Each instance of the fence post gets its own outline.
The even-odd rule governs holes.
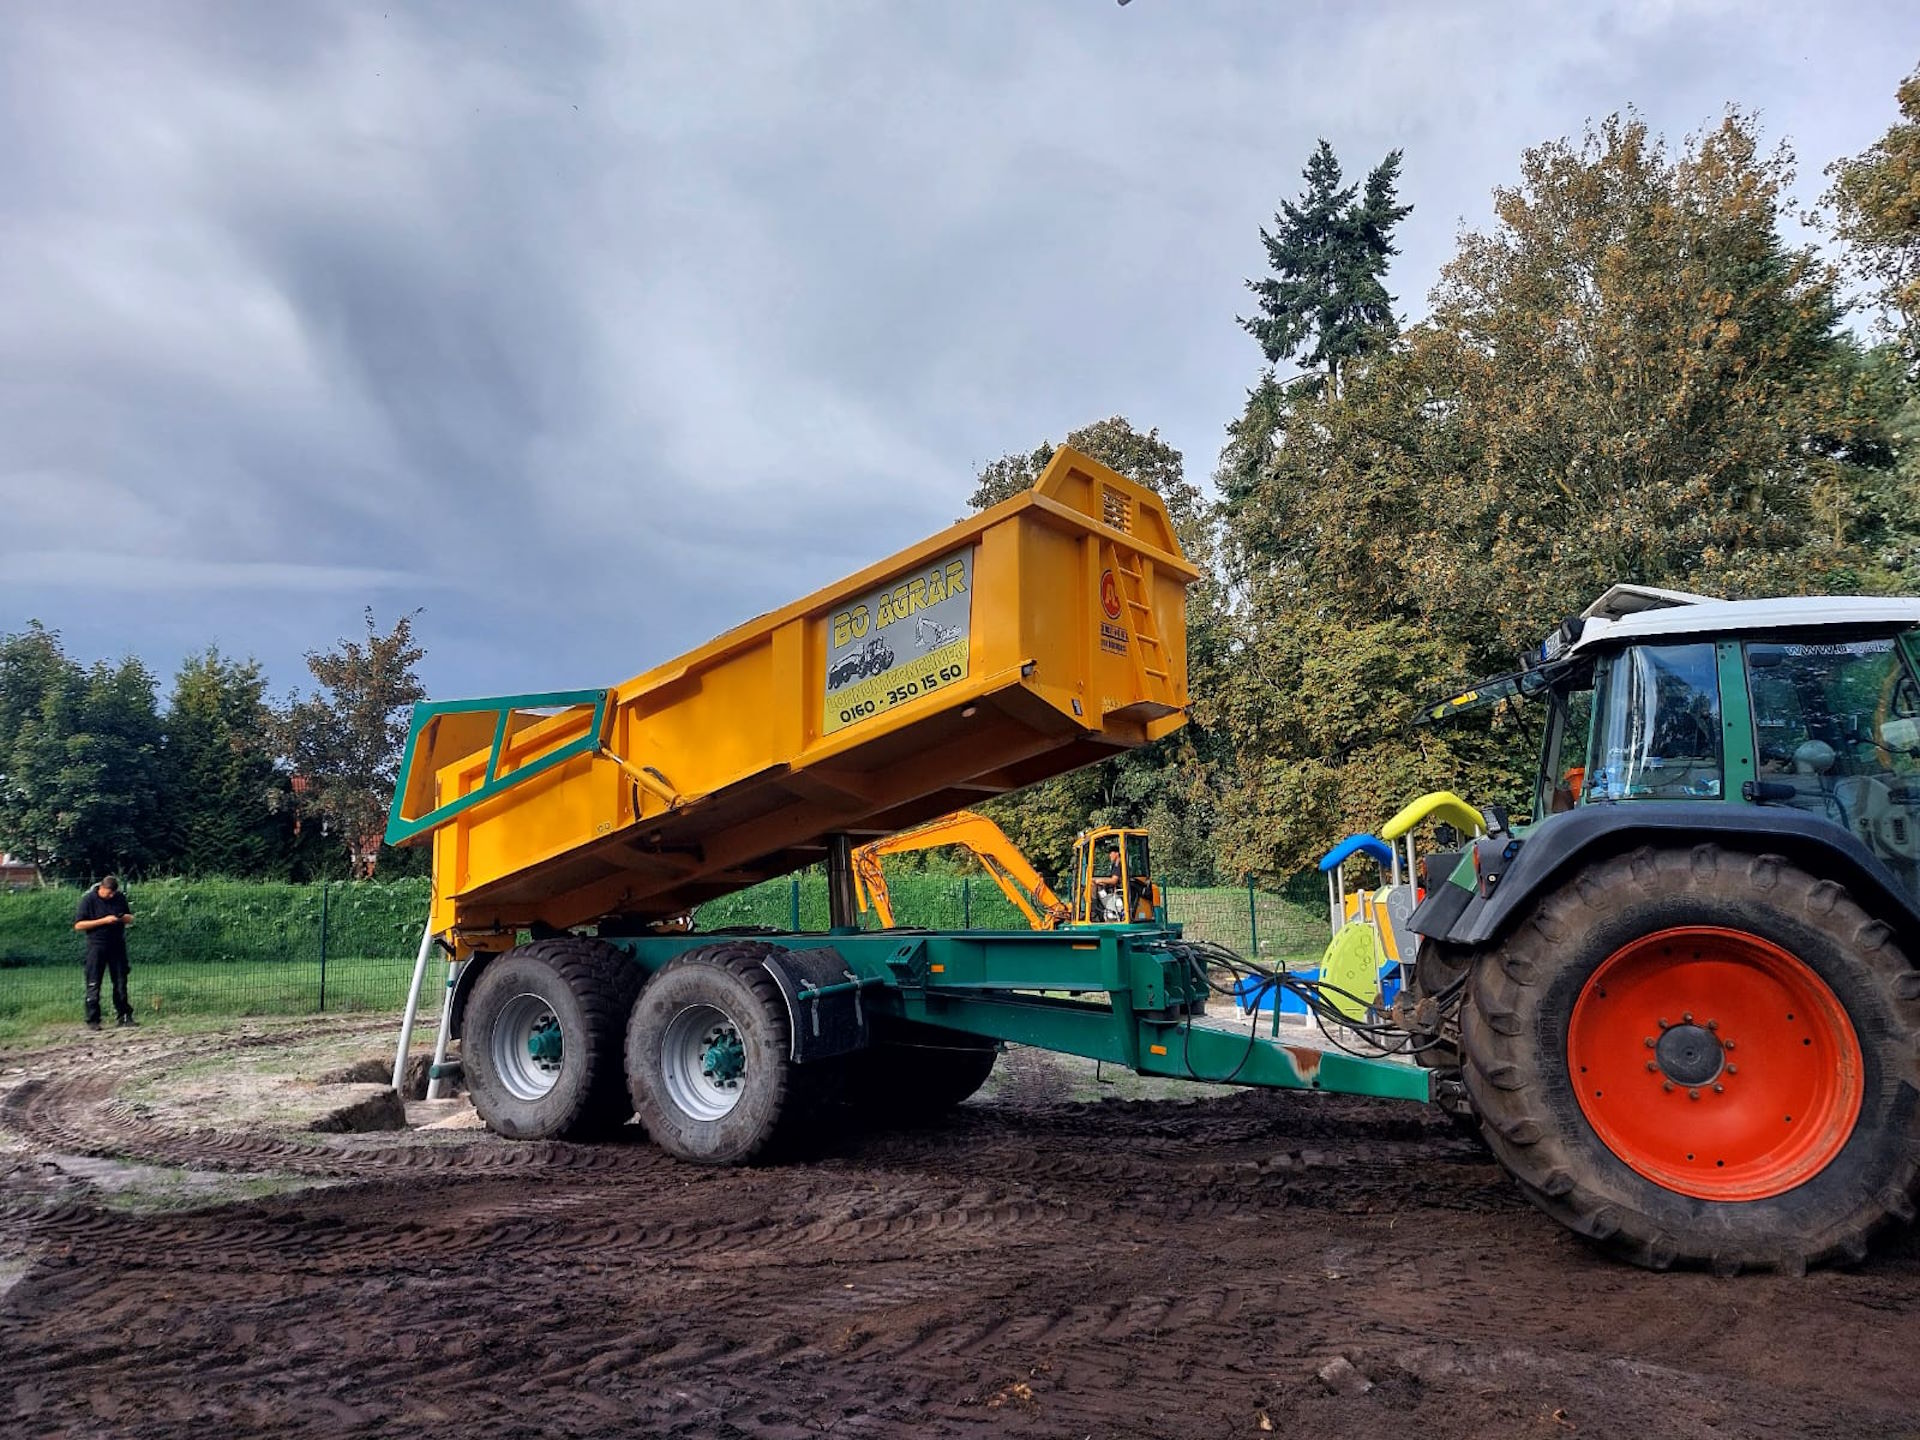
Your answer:
[[[1249,873],[1247,878],[1250,930],[1250,954],[1248,958],[1258,961],[1259,955],[1256,894],[1254,877]]]
[[[329,897],[330,889],[329,882],[323,879],[322,886],[320,918],[319,954],[318,1011],[324,1013],[326,996],[326,976],[328,947]]]
[[[797,933],[800,929],[800,876],[796,871],[791,877],[790,916],[790,932]]]
[[[970,875],[963,874],[962,900],[963,904],[963,929],[971,929],[970,898]]]

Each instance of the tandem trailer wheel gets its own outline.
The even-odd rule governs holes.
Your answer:
[[[643,971],[618,949],[594,938],[561,935],[514,948],[488,962],[468,999],[461,1039],[461,1063],[476,1112],[495,1133],[514,1139],[590,1139],[617,1129],[633,1115],[624,1084],[621,1053],[627,1013],[644,980]]]
[[[814,1079],[792,1060],[791,1028],[786,1002],[764,962],[785,949],[770,942],[739,940],[698,947],[671,960],[648,984],[628,1023],[624,1050],[631,1103],[654,1142],[677,1158],[707,1164],[741,1164],[767,1157],[778,1143],[798,1135],[813,1114],[806,1098]]]

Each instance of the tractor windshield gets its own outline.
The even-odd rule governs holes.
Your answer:
[[[1585,770],[1582,800],[1589,802],[1634,799],[1720,799],[1723,792],[1720,707],[1715,651],[1710,643],[1635,647],[1597,661],[1592,732]]]

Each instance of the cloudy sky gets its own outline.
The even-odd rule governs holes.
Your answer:
[[[20,0],[0,7],[0,631],[43,619],[83,658],[137,652],[163,673],[208,642],[264,662],[278,691],[304,678],[300,654],[353,630],[368,603],[385,619],[418,605],[430,687],[440,697],[611,682],[922,536],[958,515],[980,464],[1109,413],[1160,428],[1204,478],[1260,357],[1233,320],[1263,259],[1257,233],[1322,135],[1354,172],[1401,147],[1412,213],[1392,288],[1415,317],[1462,224],[1480,225],[1524,147],[1630,104],[1675,138],[1741,102],[1798,150],[1809,200],[1829,159],[1864,148],[1894,120],[1894,89],[1920,58],[1920,5],[1659,0],[1588,3],[1403,0],[953,0],[290,4]]]

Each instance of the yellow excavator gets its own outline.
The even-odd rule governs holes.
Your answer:
[[[882,928],[892,928],[896,921],[881,863],[884,856],[955,845],[970,852],[1034,930],[1051,930],[1074,925],[1153,923],[1162,898],[1152,878],[1149,841],[1146,830],[1109,827],[1083,832],[1074,842],[1071,902],[1062,900],[1008,836],[989,817],[964,809],[929,823],[859,847],[851,854],[859,910],[874,909]]]

